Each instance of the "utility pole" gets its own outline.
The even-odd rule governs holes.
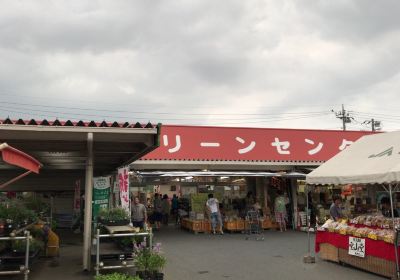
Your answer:
[[[362,123],[367,125],[371,124],[371,130],[374,132],[380,130],[381,130],[381,121],[376,121],[373,117],[371,120],[365,121]]]
[[[342,115],[343,127],[343,131],[346,131],[346,122],[345,118],[346,120],[345,116],[346,112],[344,108],[344,106],[342,103]]]
[[[375,122],[373,118],[371,120],[371,125],[373,133],[375,130]]]
[[[332,112],[334,112],[337,118],[342,120],[342,125],[343,131],[346,131],[346,123],[351,123],[351,119],[348,112],[346,112],[346,111],[343,104],[342,105],[342,110],[338,112],[335,112],[333,109]]]

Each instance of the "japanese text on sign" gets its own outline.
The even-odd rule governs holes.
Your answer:
[[[125,209],[128,213],[130,208],[129,188],[129,167],[126,167],[118,169],[119,192],[120,193],[121,207]]]
[[[364,258],[365,256],[365,239],[358,238],[354,237],[349,237],[349,249],[348,254],[351,255]]]

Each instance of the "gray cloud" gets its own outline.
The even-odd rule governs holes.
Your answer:
[[[295,1],[210,1],[199,0],[195,1],[34,1],[28,2],[4,1],[0,13],[0,98],[0,114],[18,117],[24,112],[25,116],[100,119],[109,118],[154,120],[166,123],[227,124],[243,126],[270,126],[316,128],[331,128],[340,126],[339,121],[328,111],[345,103],[353,110],[381,114],[380,100],[391,101],[395,95],[399,84],[400,56],[400,24],[397,14],[400,4],[396,1],[311,1],[307,0]],[[312,118],[302,118],[305,112],[325,111],[328,115]],[[392,101],[393,108],[382,113],[395,116],[400,106]],[[49,107],[13,105],[4,102],[11,102],[44,105]],[[262,113],[274,116],[247,116],[239,113]],[[387,129],[397,129],[398,122],[387,123]],[[217,115],[189,115],[193,113],[230,114],[225,116]],[[153,113],[169,112],[168,116]],[[70,107],[63,110],[50,107]],[[285,113],[295,114],[290,119]],[[92,109],[84,111],[71,108]]]

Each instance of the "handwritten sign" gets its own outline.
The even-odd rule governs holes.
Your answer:
[[[351,255],[364,258],[365,256],[365,239],[353,237],[349,237],[349,247],[348,254]]]
[[[130,212],[130,207],[129,188],[129,167],[126,167],[118,169],[119,192],[120,193],[121,207],[125,209],[129,214]]]

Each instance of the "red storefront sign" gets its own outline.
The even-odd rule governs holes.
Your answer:
[[[237,160],[244,161],[248,160],[275,161],[325,161],[329,159],[361,137],[372,132],[358,131],[305,130],[295,129],[238,128],[224,127],[208,127],[180,126],[164,125],[161,130],[161,140],[160,147],[143,157],[144,160],[216,160],[220,161],[231,160]]]

